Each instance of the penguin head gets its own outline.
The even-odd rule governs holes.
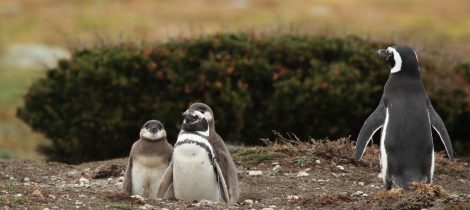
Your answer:
[[[386,49],[381,49],[377,51],[377,55],[384,60],[385,60],[391,69],[392,74],[398,73],[409,74],[414,74],[419,73],[418,68],[418,60],[417,55],[413,49],[407,46],[403,45],[399,45],[395,46],[391,46]]]
[[[148,120],[143,126],[140,132],[140,137],[147,140],[154,141],[155,141],[167,138],[166,137],[166,132],[161,122],[157,120]]]
[[[203,103],[193,103],[183,114],[183,119],[184,117],[182,128],[182,130],[193,132],[200,132],[207,133],[208,136],[209,128],[210,127],[214,126],[214,119],[212,109],[207,105]]]

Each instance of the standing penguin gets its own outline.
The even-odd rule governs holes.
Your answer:
[[[145,198],[156,198],[160,180],[167,167],[171,158],[172,146],[167,141],[166,136],[166,132],[161,122],[154,120],[150,120],[144,124],[140,132],[140,139],[133,144],[128,161],[128,164],[125,173],[123,188],[124,193],[128,195],[139,195]]]
[[[222,201],[230,203],[234,203],[238,201],[239,197],[239,185],[236,167],[228,150],[222,138],[216,132],[213,112],[208,105],[201,103],[194,103],[183,114],[184,119],[182,124],[182,128],[179,134],[175,145],[171,163],[162,178],[158,192],[158,197],[174,197],[178,199],[193,201],[205,199],[217,202]]]
[[[407,190],[411,182],[420,182],[431,183],[434,171],[434,149],[432,137],[432,127],[436,130],[445,147],[449,158],[453,160],[453,152],[449,135],[443,122],[432,106],[421,80],[418,65],[418,59],[414,50],[407,46],[393,46],[377,51],[378,56],[386,61],[391,69],[391,73],[385,85],[383,95],[377,108],[368,118],[361,129],[356,144],[356,160],[359,161],[362,157],[367,144],[377,130],[382,129],[380,154],[381,172],[385,188],[390,191],[393,184]]]

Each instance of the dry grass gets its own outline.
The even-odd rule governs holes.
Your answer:
[[[340,203],[349,202],[353,201],[352,197],[351,197],[347,195],[312,195],[308,196],[302,197],[300,199],[296,200],[295,199],[295,203],[301,204],[303,206],[319,206],[324,207],[330,205],[334,205]]]
[[[461,52],[470,49],[469,41],[470,33],[470,18],[467,14],[470,9],[470,2],[463,0],[449,0],[444,4],[437,0],[419,0],[410,2],[401,0],[388,1],[358,0],[343,1],[309,0],[290,1],[274,0],[211,0],[187,1],[183,0],[165,1],[142,0],[130,1],[105,1],[9,0],[0,2],[0,25],[2,25],[0,48],[14,42],[43,42],[64,45],[77,38],[85,41],[92,39],[97,32],[115,37],[127,36],[138,39],[144,38],[162,40],[182,35],[187,36],[225,31],[260,31],[289,30],[304,33],[315,32],[341,34],[353,33],[377,39],[390,39],[407,42],[420,47],[439,49],[443,47]]]

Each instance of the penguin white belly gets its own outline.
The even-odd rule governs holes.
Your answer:
[[[132,195],[139,195],[145,198],[156,198],[158,189],[159,188],[160,180],[168,165],[161,157],[143,156],[138,156],[133,159],[132,178],[131,180],[132,184]]]
[[[175,198],[190,201],[203,199],[218,202],[220,201],[219,187],[217,181],[217,175],[212,164],[207,151],[202,147],[195,144],[187,143],[175,147],[173,155],[173,183]]]

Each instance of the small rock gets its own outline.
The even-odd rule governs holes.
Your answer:
[[[319,159],[318,159],[314,162],[317,164],[321,164],[321,160]]]
[[[465,179],[459,179],[459,182],[464,183],[466,183]]]
[[[384,178],[383,177],[382,173],[380,173],[376,176],[380,179]]]
[[[279,165],[279,162],[276,161],[272,162],[273,167],[274,166],[277,165]]]
[[[30,178],[26,177],[24,177],[23,180],[25,182],[29,182],[30,180]]]
[[[138,208],[141,209],[145,209],[143,210],[152,209],[154,208],[154,206],[147,204],[144,205]]]
[[[352,194],[354,196],[358,196],[364,194],[362,191],[357,191]]]
[[[288,198],[286,199],[291,200],[298,200],[300,197],[296,195],[290,195],[286,197]]]
[[[305,171],[299,171],[297,175],[297,177],[303,177],[310,176],[308,175],[310,174]]]
[[[343,166],[339,165],[336,167],[340,170],[345,170]]]
[[[159,210],[170,210],[167,208],[162,208]]]
[[[41,209],[43,210],[50,210],[50,209],[46,207],[46,208]]]
[[[52,210],[56,210],[57,209],[58,210],[60,208],[57,206],[52,206],[51,208]]]
[[[77,201],[76,200],[75,205],[83,205],[83,203],[79,201]]]
[[[145,200],[142,196],[138,195],[132,195],[131,198],[137,199],[141,201],[144,201]]]
[[[197,207],[204,206],[211,206],[215,204],[214,202],[207,200],[201,200],[197,203],[191,205]]]
[[[110,177],[110,178],[107,179],[108,182],[112,181],[114,179]]]
[[[75,170],[72,170],[66,173],[67,176],[75,176],[79,174],[79,171],[74,169]]]
[[[17,194],[15,194],[14,197],[22,197],[23,195],[19,193]]]
[[[118,179],[118,182],[123,182],[124,180],[124,176],[120,176]]]
[[[364,194],[366,193],[362,194],[362,197],[368,197],[368,194]]]
[[[458,194],[452,193],[451,195],[450,193],[450,198],[454,198],[452,199],[457,198],[460,196]]]
[[[275,165],[272,170],[272,171],[276,172],[280,170],[281,166],[280,168],[280,165]]]
[[[358,182],[357,184],[362,187],[366,185],[365,184],[364,182]]]
[[[270,207],[268,208],[263,208],[260,210],[273,210],[275,209]]]
[[[13,177],[9,177],[9,180],[17,180]]]
[[[41,191],[40,191],[36,189],[36,191],[35,189],[32,193],[32,195],[39,198],[44,199],[44,197]]]
[[[86,198],[87,196],[83,194],[79,194],[79,196],[77,197],[82,198]]]
[[[244,199],[244,203],[250,205],[251,205],[255,202],[254,201],[250,199],[246,199],[245,201]]]
[[[466,198],[470,198],[470,194],[468,194],[467,193]]]
[[[251,176],[262,176],[262,171],[248,171],[248,175]]]
[[[49,194],[48,197],[52,199],[56,199],[56,196],[52,194]]]

